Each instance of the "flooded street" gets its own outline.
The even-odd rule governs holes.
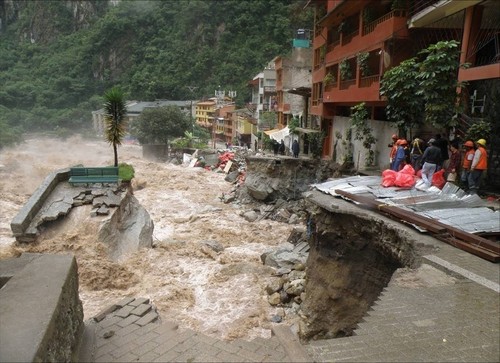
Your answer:
[[[140,250],[117,261],[109,260],[105,246],[95,240],[95,225],[83,223],[88,211],[82,206],[70,212],[71,227],[56,233],[47,228],[36,245],[15,245],[9,223],[47,175],[54,170],[80,164],[87,166],[104,166],[113,164],[113,148],[103,141],[90,141],[75,137],[65,141],[53,139],[32,139],[14,148],[3,150],[0,154],[0,258],[9,257],[24,252],[73,253],[77,258],[80,282],[80,297],[83,303],[85,319],[89,319],[111,304],[127,296],[150,298],[164,320],[174,320],[182,327],[190,328],[223,339],[270,337],[271,317],[278,311],[268,303],[265,287],[271,276],[272,270],[261,263],[260,254],[285,242],[294,226],[267,220],[248,222],[240,216],[242,206],[238,204],[224,204],[219,197],[232,189],[232,185],[224,180],[225,174],[170,164],[153,162],[143,159],[141,146],[125,145],[118,148],[119,161],[134,165],[136,181],[144,187],[133,194],[149,213],[155,225],[153,234],[154,248]],[[206,245],[207,240],[224,247],[221,252],[216,252]]]

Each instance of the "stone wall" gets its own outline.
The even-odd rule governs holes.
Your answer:
[[[279,158],[251,156],[246,157],[246,168],[247,172],[244,187],[247,192],[254,198],[260,201],[268,202],[279,199],[288,200],[296,200],[302,198],[302,193],[309,189],[310,184],[325,180],[329,177],[333,176],[335,167],[331,162],[314,159]]]
[[[73,361],[78,348],[83,330],[83,308],[78,293],[78,274],[76,261],[73,255],[23,254],[20,258],[0,261],[0,273],[7,281],[0,291],[0,362],[66,362]]]
[[[11,222],[11,229],[15,237],[22,236],[26,231],[33,219],[41,209],[46,200],[61,181],[65,181],[69,179],[70,168],[58,170],[48,175],[37,189],[28,200]]]

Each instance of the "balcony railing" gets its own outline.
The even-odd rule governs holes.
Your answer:
[[[344,90],[350,87],[351,86],[356,84],[356,79],[350,79],[352,80],[348,80],[342,81],[340,83],[340,89],[343,90]]]
[[[374,75],[372,76],[364,77],[360,79],[360,82],[359,87],[369,87],[374,83],[379,81],[379,75]]]
[[[340,44],[340,39],[339,39],[337,40],[336,40],[328,44],[327,48],[327,52],[328,52],[332,51],[335,47],[336,46]]]
[[[406,10],[394,10],[390,12],[370,23],[363,27],[363,35],[369,34],[369,33],[373,32],[376,27],[376,26],[389,19],[395,17],[406,17],[407,13]]]
[[[329,91],[333,89],[337,88],[338,84],[338,82],[336,81],[334,82],[332,82],[327,85],[324,86],[326,87],[324,87],[326,91]]]
[[[343,45],[349,43],[352,39],[353,38],[359,34],[359,29],[356,29],[356,30],[349,34],[345,36],[342,36],[342,43]]]

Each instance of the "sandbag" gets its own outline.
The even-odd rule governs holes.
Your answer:
[[[446,183],[446,181],[444,177],[444,169],[440,169],[440,170],[434,173],[432,177],[432,181],[431,183],[432,185],[438,187],[436,188],[442,189]]]
[[[415,175],[415,171],[411,164],[406,164],[400,172],[405,174],[412,175],[412,176]]]
[[[400,187],[411,188],[415,185],[415,179],[413,174],[409,174],[404,172],[398,172],[394,183],[396,187]],[[413,169],[411,166],[410,167]]]
[[[398,173],[395,171],[388,169],[387,169],[382,172],[382,181],[381,185],[384,187],[390,187],[395,185],[395,183],[396,177]]]

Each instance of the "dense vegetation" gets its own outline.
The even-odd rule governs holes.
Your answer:
[[[123,1],[114,6],[111,2],[92,0],[79,2],[46,0],[41,1],[13,2],[17,9],[8,9],[9,3],[0,3],[0,15],[3,15],[0,37],[0,147],[13,140],[23,131],[53,130],[64,134],[68,130],[89,129],[91,124],[91,111],[102,108],[104,92],[116,85],[125,91],[127,99],[145,100],[164,99],[179,100],[209,98],[220,85],[224,89],[237,91],[239,106],[250,99],[247,82],[277,55],[284,55],[291,51],[292,39],[297,28],[312,28],[312,15],[310,9],[303,10],[306,0],[233,0],[201,1],[197,0]]]

